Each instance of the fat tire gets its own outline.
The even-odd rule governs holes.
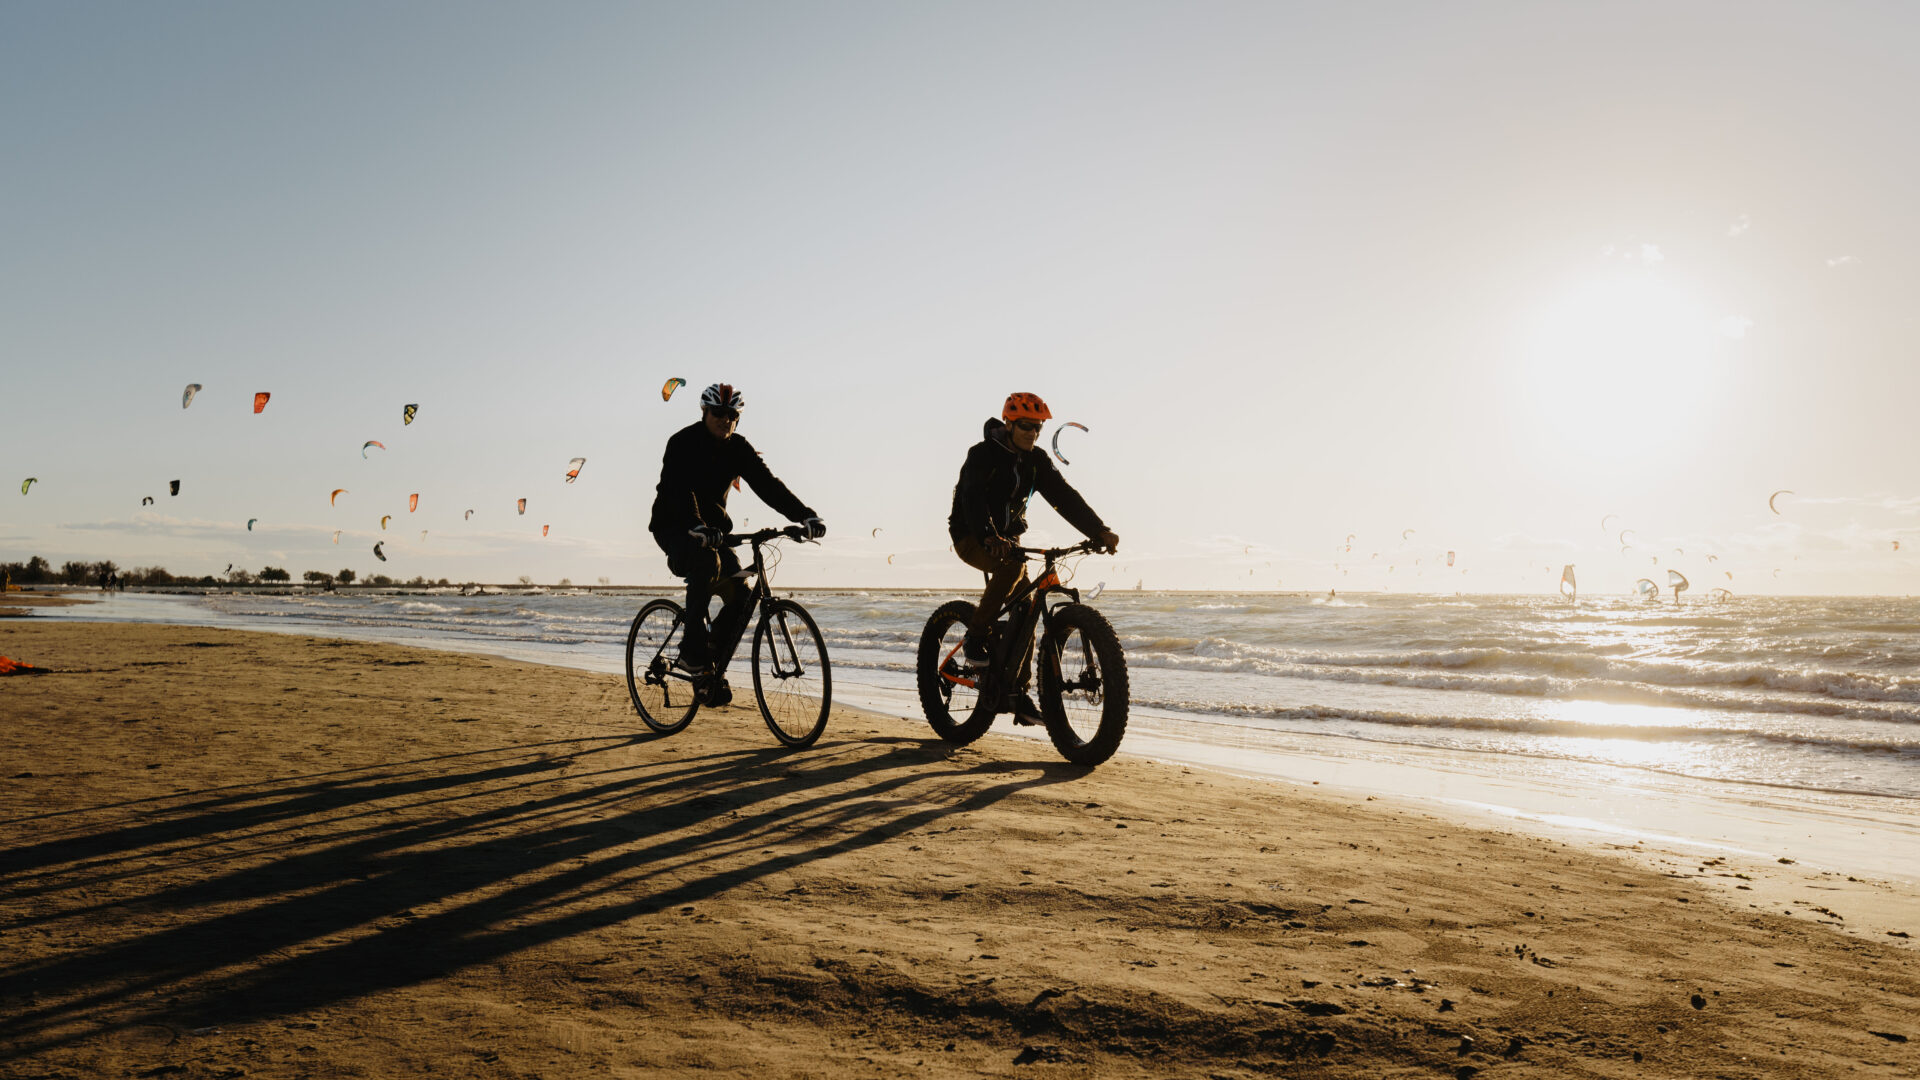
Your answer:
[[[916,681],[924,713],[931,727],[940,738],[954,745],[968,745],[989,730],[996,712],[989,704],[990,694],[977,694],[975,706],[967,716],[954,717],[948,708],[950,699],[938,671],[945,635],[956,624],[964,626],[972,620],[976,605],[964,600],[955,600],[943,605],[935,611],[926,624],[917,652]],[[989,675],[983,677],[982,683],[990,681]]]
[[[1056,608],[1048,619],[1037,657],[1039,664],[1039,703],[1048,733],[1057,751],[1072,764],[1089,768],[1104,762],[1116,752],[1127,727],[1130,702],[1128,675],[1124,653],[1112,625],[1096,610],[1083,604],[1071,603]],[[1061,645],[1074,630],[1092,647],[1101,680],[1101,717],[1093,738],[1083,740],[1068,721],[1062,696]]]
[[[662,690],[663,701],[654,703],[651,709],[642,698],[644,672],[636,679],[635,654],[640,632],[651,616],[658,620],[658,613],[663,610],[671,612],[666,636],[669,640],[681,623],[684,613],[679,605],[667,599],[656,599],[643,606],[631,625],[627,639],[625,654],[627,683],[633,707],[647,727],[658,734],[671,735],[685,729],[700,707],[691,682],[673,679],[666,683],[666,687],[683,687],[688,698],[683,711],[675,718],[680,707],[672,704],[671,695]],[[651,663],[653,656],[642,658],[642,663]]]
[[[794,748],[804,748],[812,745],[823,732],[830,714],[832,689],[831,668],[826,646],[815,621],[803,607],[794,601],[782,599],[768,603],[756,627],[752,649],[752,669],[755,694],[762,716],[772,734],[784,745]],[[762,674],[763,639],[767,638],[777,613],[796,617],[816,648],[820,666],[821,690],[819,711],[808,732],[795,736],[780,725],[768,700]],[[769,644],[767,654],[771,662],[777,655]]]

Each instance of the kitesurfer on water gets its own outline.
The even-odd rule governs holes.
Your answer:
[[[746,439],[735,433],[745,398],[728,383],[715,383],[701,394],[702,419],[673,434],[667,442],[648,529],[668,559],[669,570],[685,580],[687,588],[680,664],[697,675],[711,675],[712,656],[711,633],[705,616],[712,596],[719,593],[724,605],[713,626],[730,635],[751,593],[742,580],[740,560],[723,539],[733,526],[725,508],[730,487],[742,479],[768,506],[804,527],[808,539],[819,539],[827,529],[817,513],[801,501],[770,470]],[[707,685],[703,698],[708,705],[725,705],[732,699],[722,671]]]
[[[948,530],[959,558],[987,575],[987,583],[968,629],[964,654],[971,665],[989,662],[988,628],[993,617],[1025,578],[1026,560],[1012,550],[1027,527],[1026,507],[1036,490],[1073,526],[1109,553],[1116,551],[1119,540],[1036,444],[1051,411],[1039,396],[1018,391],[1006,398],[1000,418],[985,421],[982,440],[970,448],[955,485]],[[1020,665],[1020,682],[1003,706],[1020,724],[1040,724],[1040,713],[1025,688],[1031,670],[1031,640]]]

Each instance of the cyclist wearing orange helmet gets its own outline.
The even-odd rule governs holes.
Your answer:
[[[1018,391],[1006,398],[1000,418],[985,421],[982,440],[970,449],[955,487],[948,528],[956,553],[967,564],[983,571],[989,578],[967,635],[966,657],[975,664],[989,659],[985,633],[995,614],[1025,577],[1026,561],[1012,552],[1016,542],[1027,528],[1026,507],[1036,490],[1074,527],[1112,552],[1120,541],[1055,466],[1049,455],[1035,445],[1051,412],[1041,397]],[[1039,723],[1040,714],[1022,686],[1005,705],[1020,723]],[[1023,680],[1032,664],[1022,661]]]

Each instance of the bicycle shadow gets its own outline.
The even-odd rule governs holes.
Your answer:
[[[2,1061],[167,1016],[179,1025],[230,1024],[306,1011],[424,980],[638,916],[710,898],[776,873],[879,845],[944,818],[988,807],[1017,792],[1069,780],[1080,771],[1045,763],[957,760],[938,742],[897,738],[828,741],[800,754],[776,748],[719,751],[670,760],[665,739],[620,737],[553,753],[549,742],[478,753],[497,760],[420,759],[410,769],[187,799],[164,818],[0,850],[0,901],[18,912],[28,900],[39,912],[10,925],[64,933],[131,918],[136,936],[87,945],[59,956],[0,964],[0,1000],[14,1002]],[[133,1003],[178,1000],[162,1011]],[[153,891],[138,891],[147,878],[162,878]],[[605,757],[626,746],[641,753]]]

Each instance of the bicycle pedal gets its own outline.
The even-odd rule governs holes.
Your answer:
[[[705,685],[699,693],[699,699],[701,704],[708,707],[725,707],[731,704],[733,697],[732,689],[726,681],[722,680]]]

